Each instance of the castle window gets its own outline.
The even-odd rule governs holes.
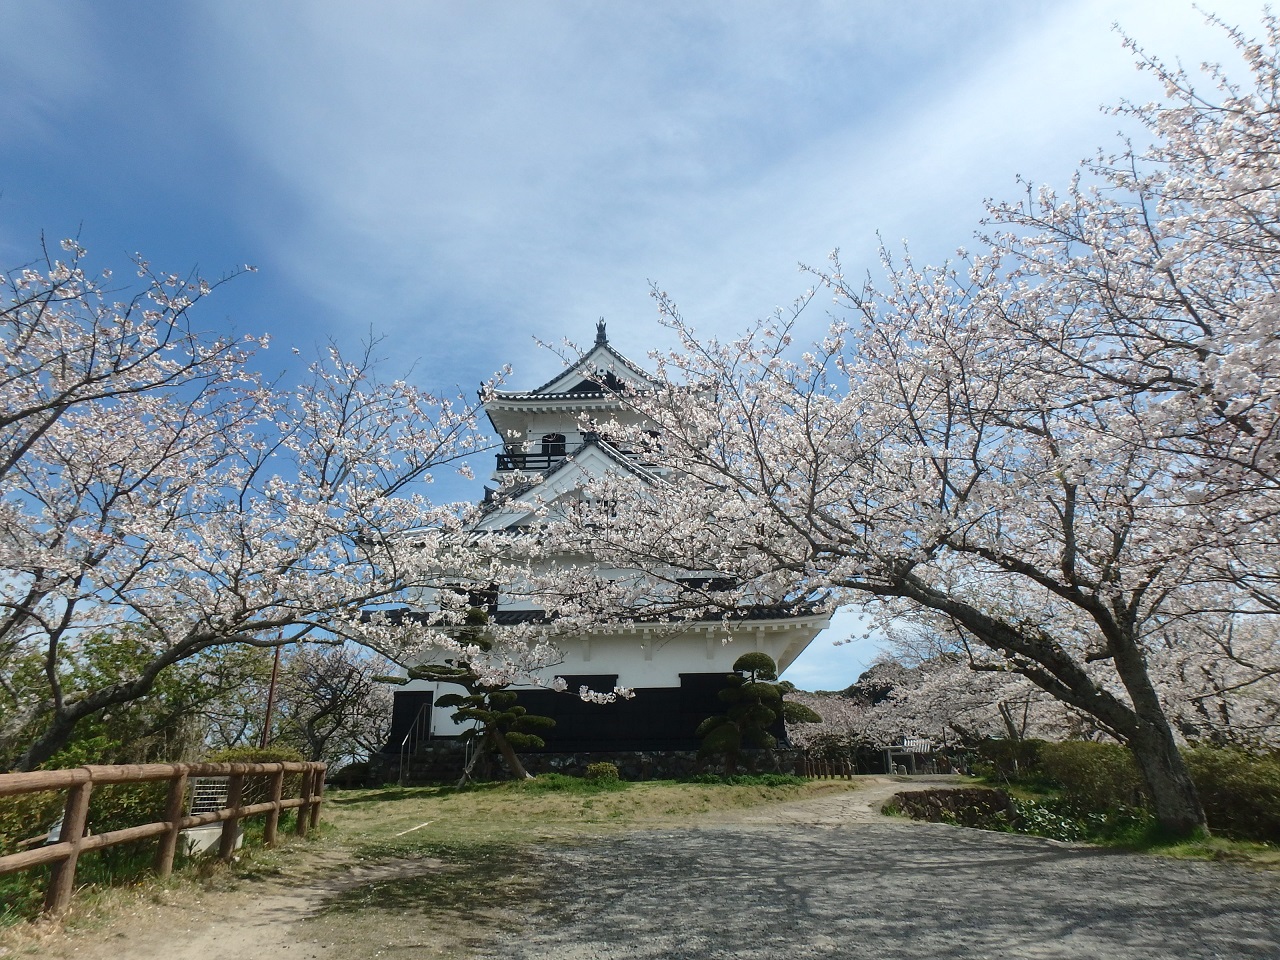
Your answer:
[[[541,442],[543,455],[548,456],[564,456],[566,453],[566,448],[565,435],[558,433],[550,433],[543,436]]]

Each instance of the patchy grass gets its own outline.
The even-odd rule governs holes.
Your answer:
[[[1280,847],[1258,843],[1213,837],[1205,837],[1192,840],[1172,843],[1166,841],[1156,841],[1146,848],[1147,852],[1182,859],[1212,860],[1241,863],[1263,868],[1280,870]]]
[[[802,781],[772,785],[754,783],[602,782],[546,774],[531,781],[481,785],[467,788],[435,787],[348,791],[328,795],[326,817],[336,842],[349,845],[358,858],[413,855],[436,844],[461,845],[480,842],[516,844],[563,840],[650,826],[667,826],[686,822],[699,817],[848,790],[851,785],[837,781]]]

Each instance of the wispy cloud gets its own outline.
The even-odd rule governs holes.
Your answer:
[[[289,201],[287,220],[271,207],[245,210],[272,239],[279,266],[324,300],[378,303],[399,332],[412,332],[413,314],[484,311],[484,334],[462,321],[445,332],[461,348],[526,331],[551,338],[600,314],[652,316],[645,295],[649,277],[684,289],[721,324],[737,324],[797,289],[795,262],[842,239],[832,225],[847,225],[859,175],[849,152],[883,163],[884,149],[866,140],[891,133],[928,101],[938,74],[959,74],[987,54],[983,42],[1004,41],[1004,29],[977,26],[957,36],[977,7],[957,7],[926,30],[911,31],[885,7],[852,17],[846,4],[781,16],[766,6],[729,8],[733,14],[691,15],[673,7],[494,5],[457,16],[446,7],[366,8],[355,18],[345,6],[314,4],[247,11],[221,3],[211,9],[222,54],[210,59],[223,121]]]

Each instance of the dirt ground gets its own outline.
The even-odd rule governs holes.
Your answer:
[[[450,897],[450,866],[421,857],[352,866],[340,851],[312,853],[292,859],[281,876],[195,896],[166,889],[138,899],[106,925],[36,937],[7,949],[9,957],[38,956],[58,960],[234,960],[269,957],[357,960],[406,957],[557,958],[564,960],[761,957],[972,958],[1280,958],[1280,876],[1225,864],[1180,862],[1030,838],[888,819],[876,811],[898,789],[935,785],[925,779],[864,778],[857,791],[768,807],[703,815],[687,826],[646,829],[528,848],[519,863],[504,866],[487,897]]]

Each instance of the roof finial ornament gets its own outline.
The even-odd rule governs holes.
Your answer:
[[[605,321],[602,316],[597,323],[597,329],[595,343],[598,345],[602,345],[607,343],[607,338],[605,330]]]

